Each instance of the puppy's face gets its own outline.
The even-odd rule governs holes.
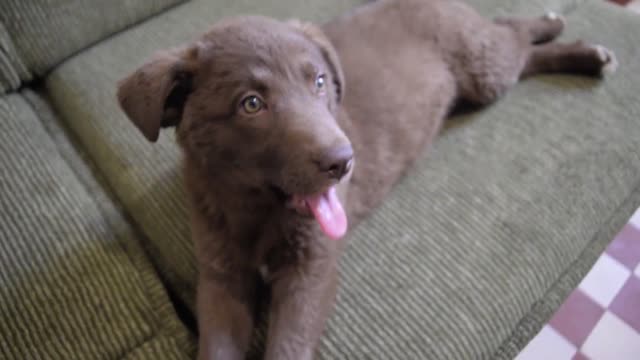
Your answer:
[[[220,23],[194,44],[159,55],[121,82],[118,96],[123,109],[150,141],[156,141],[160,127],[175,126],[179,142],[190,162],[214,178],[220,177],[247,187],[271,192],[286,205],[303,215],[315,215],[325,232],[332,237],[340,237],[346,230],[346,217],[333,187],[352,171],[353,151],[347,138],[336,121],[336,114],[344,89],[344,80],[337,57],[329,42],[316,27],[298,23],[284,23],[258,17],[234,18]]]

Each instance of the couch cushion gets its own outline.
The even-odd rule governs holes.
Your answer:
[[[0,278],[0,359],[109,359],[133,356],[140,359],[188,359],[193,353],[193,340],[176,315],[164,289],[130,227],[104,198],[96,199],[97,187],[80,181],[61,152],[42,125],[41,120],[21,95],[0,97],[0,165],[4,171],[0,183]]]
[[[6,0],[0,2],[0,81],[10,73],[16,73],[15,69],[21,69],[25,66],[31,73],[20,73],[22,80],[28,80],[32,74],[39,76],[43,74],[68,56],[130,25],[147,18],[172,5],[186,0],[117,0],[113,1],[91,0],[58,0],[54,1],[38,0],[29,1],[19,0]],[[3,65],[3,51],[13,50],[9,53],[11,62]],[[4,73],[4,65],[10,65],[14,70]],[[15,44],[15,50],[4,48],[8,44]],[[8,36],[2,34],[3,28],[8,32]],[[16,84],[13,76],[10,84]]]
[[[530,338],[584,273],[624,219],[638,203],[637,182],[640,177],[638,107],[635,97],[640,87],[640,63],[634,43],[640,19],[598,1],[549,0],[500,2],[496,0],[471,0],[487,14],[506,13],[524,15],[553,10],[569,13],[570,28],[565,40],[579,36],[606,44],[617,52],[623,65],[619,73],[603,82],[571,76],[541,76],[523,83],[496,105],[454,123],[395,190],[383,207],[354,232],[342,269],[343,281],[338,307],[322,346],[324,358],[382,357],[387,358],[489,358],[495,353],[509,359]],[[192,301],[195,272],[181,180],[178,151],[171,131],[164,132],[156,145],[147,144],[119,110],[114,97],[116,81],[141,64],[150,52],[191,38],[222,16],[242,12],[321,19],[349,8],[354,2],[319,1],[296,5],[270,0],[256,7],[253,2],[221,1],[211,4],[203,0],[191,2],[82,53],[55,70],[46,82],[54,101],[147,236],[159,269],[187,303]]]

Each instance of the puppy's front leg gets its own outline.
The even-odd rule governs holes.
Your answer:
[[[248,349],[253,328],[252,306],[253,300],[252,292],[245,287],[251,279],[233,279],[220,279],[202,274],[199,279],[197,293],[197,305],[199,336],[199,360],[243,360]]]
[[[312,360],[314,355],[314,350],[323,331],[335,297],[337,281],[337,273],[335,260],[328,261],[320,261],[304,266],[292,266],[281,272],[281,276],[274,281],[272,289],[272,302],[270,312],[268,338],[265,360]]]

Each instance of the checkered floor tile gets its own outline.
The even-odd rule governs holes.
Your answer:
[[[545,327],[518,356],[516,360],[576,360],[580,359],[601,360],[640,360],[640,209],[628,223],[611,243],[575,291],[571,294]]]

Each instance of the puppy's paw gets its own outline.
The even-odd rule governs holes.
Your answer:
[[[590,47],[595,51],[598,59],[602,65],[601,71],[601,75],[609,75],[615,73],[619,65],[619,64],[615,55],[614,52],[601,45],[591,45]]]
[[[564,16],[552,11],[549,11],[542,17],[546,20],[554,22],[559,22],[564,27],[566,24],[566,19]]]
[[[532,23],[532,27],[530,31],[534,34],[533,42],[537,44],[544,43],[554,40],[562,34],[566,26],[566,22],[565,17],[555,12],[548,12],[539,18],[536,22]]]

